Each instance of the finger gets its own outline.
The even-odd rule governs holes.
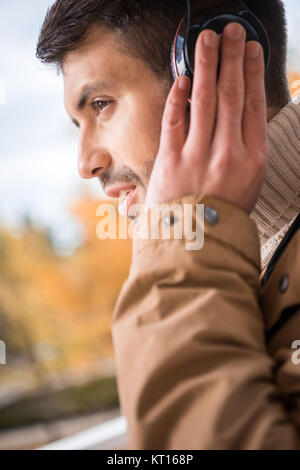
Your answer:
[[[190,94],[191,82],[187,76],[182,76],[175,81],[168,96],[165,107],[162,121],[162,125],[160,145],[160,149],[164,152],[181,152],[181,151],[186,139],[187,102]]]
[[[246,33],[244,28],[237,23],[230,23],[225,28],[222,36],[220,73],[218,85],[218,112],[216,128],[216,137],[221,143],[230,141],[235,142],[242,139],[242,123],[244,104],[245,85],[244,84],[244,66],[245,44]]]
[[[217,74],[219,55],[219,36],[213,31],[209,30],[205,30],[198,37],[195,50],[195,60],[193,86],[191,101],[191,119],[188,140],[192,147],[203,150],[206,154],[212,140],[216,116],[217,100]]]
[[[245,102],[243,124],[243,139],[246,146],[258,145],[259,147],[266,143],[267,110],[265,86],[265,71],[263,50],[260,44],[254,41],[250,41],[246,47],[245,72],[245,86],[246,90],[245,95]]]

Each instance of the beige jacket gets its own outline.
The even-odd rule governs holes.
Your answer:
[[[113,313],[112,332],[117,370],[117,382],[121,408],[128,423],[129,449],[300,449],[300,216],[294,225],[289,224],[290,232],[274,255],[268,270],[261,271],[261,229],[254,220],[238,207],[221,199],[205,195],[193,195],[173,201],[167,204],[192,204],[195,218],[197,204],[205,204],[204,246],[201,250],[187,251],[185,239],[157,240],[134,239],[133,244],[133,257],[129,276],[122,289]],[[141,230],[146,221],[147,213],[138,220],[136,231]],[[158,222],[161,227],[166,219],[162,213]],[[170,229],[173,236],[178,219]]]

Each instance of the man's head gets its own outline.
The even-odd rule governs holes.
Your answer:
[[[119,189],[137,187],[133,202],[143,203],[154,160],[158,150],[162,115],[166,98],[172,84],[170,57],[171,44],[179,22],[185,12],[185,1],[179,0],[57,0],[47,13],[37,46],[37,57],[44,62],[55,64],[63,74],[65,89],[65,106],[74,123],[80,128],[79,157],[79,172],[83,178],[98,177],[105,188],[112,187],[117,189],[108,194],[113,197],[118,197]],[[286,76],[286,59],[287,39],[285,13],[281,0],[243,0],[253,13],[257,15],[266,28],[271,40],[271,62],[266,75],[266,89],[269,108],[282,108],[290,99]]]

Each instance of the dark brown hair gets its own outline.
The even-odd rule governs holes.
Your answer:
[[[108,28],[122,37],[122,42],[133,57],[139,58],[146,62],[156,75],[168,81],[171,87],[172,81],[170,62],[170,48],[178,24],[181,18],[185,13],[185,1],[179,0],[56,0],[52,7],[48,9],[39,37],[36,51],[36,55],[42,62],[55,64],[58,70],[62,69],[64,58],[67,53],[78,48],[84,41],[91,28],[96,25]],[[243,0],[249,9],[262,21],[270,37],[271,43],[271,61],[266,76],[266,86],[268,106],[284,106],[290,99],[286,74],[287,46],[287,34],[285,10],[282,0]]]

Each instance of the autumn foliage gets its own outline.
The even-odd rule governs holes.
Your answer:
[[[99,240],[96,235],[96,227],[99,220],[96,215],[97,208],[101,202],[86,198],[72,207],[73,215],[79,218],[85,229],[85,241],[70,257],[62,257],[57,255],[47,234],[30,225],[25,228],[21,236],[16,237],[4,230],[0,233],[1,280],[0,285],[0,336],[7,344],[7,366],[2,367],[0,379],[4,381],[28,374],[41,381],[52,371],[65,371],[71,368],[80,368],[87,369],[102,358],[113,357],[113,347],[110,328],[113,308],[122,285],[128,274],[131,257],[131,240]]]
[[[291,72],[288,73],[289,84],[290,86],[290,91],[293,99],[294,98],[300,95],[300,73],[291,71]]]

